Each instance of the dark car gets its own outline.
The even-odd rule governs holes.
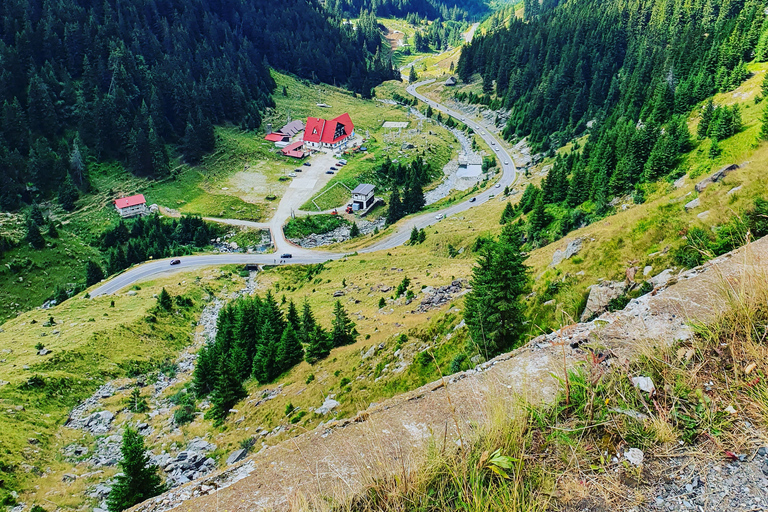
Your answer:
[[[346,165],[346,164],[341,162],[337,162],[336,165],[337,166],[341,167],[342,166]]]
[[[338,170],[337,167],[332,167],[334,166],[330,167],[330,170],[334,170],[332,171]]]
[[[335,173],[333,172],[335,171],[329,170],[324,173],[328,174],[332,174],[331,175]]]
[[[293,171],[298,173],[303,171],[302,170],[302,169],[298,168]]]
[[[292,258],[292,254],[288,253],[285,253],[280,256],[281,259],[288,259]]]
[[[476,199],[476,197],[472,197],[469,201],[470,202],[476,202],[477,197]]]
[[[175,265],[180,264],[180,259],[173,259],[170,261],[170,265]]]
[[[307,166],[307,167],[311,166],[311,163],[309,162],[305,162],[304,161],[303,166]]]

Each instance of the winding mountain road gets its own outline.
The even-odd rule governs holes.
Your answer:
[[[145,262],[118,275],[99,285],[90,292],[91,296],[107,295],[112,294],[139,281],[154,277],[207,266],[234,264],[250,264],[271,265],[280,262],[284,264],[313,264],[343,258],[346,253],[341,253],[296,247],[288,242],[282,234],[281,223],[274,220],[270,223],[275,243],[275,254],[256,254],[236,253],[197,255],[180,257],[180,264],[170,266],[170,258]],[[420,229],[439,223],[443,218],[463,212],[483,204],[502,191],[504,187],[511,186],[517,180],[517,171],[510,156],[495,136],[483,125],[428,98],[417,92],[416,88],[436,81],[431,79],[409,85],[405,91],[433,108],[462,122],[468,126],[492,148],[500,162],[502,175],[495,186],[475,196],[474,203],[468,200],[457,203],[437,212],[425,213],[408,217],[397,225],[394,232],[385,238],[357,252],[362,253],[370,253],[394,248],[403,244],[409,239],[413,227]],[[247,222],[225,219],[210,219],[222,223],[243,225]],[[282,253],[292,253],[291,259],[280,259]]]

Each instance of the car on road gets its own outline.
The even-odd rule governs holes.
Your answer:
[[[181,259],[173,259],[170,261],[170,265],[177,265],[181,263],[180,260]]]
[[[500,150],[498,149],[500,148],[496,147],[493,149],[497,152]]]
[[[500,188],[501,186],[500,182],[499,184],[498,182],[495,186],[495,188]]]
[[[440,220],[444,218],[444,215],[443,214],[439,214],[435,216],[436,220]]]
[[[495,145],[495,141],[491,141],[491,145]]]
[[[306,166],[308,167],[312,165],[311,164],[310,162],[305,162],[301,165]]]
[[[296,173],[289,173],[288,176],[291,177],[295,177],[297,176]]]
[[[509,163],[510,162],[506,161],[505,160],[504,165],[509,165]]]
[[[288,253],[285,253],[280,256],[281,259],[288,259],[292,258],[292,254]]]
[[[476,202],[477,198],[476,197],[472,197],[469,201],[471,203]]]
[[[328,174],[332,174],[330,175],[334,174],[334,171],[329,170],[324,173]]]
[[[338,168],[333,166],[331,166],[330,169],[331,170],[336,171],[334,170],[338,170]]]

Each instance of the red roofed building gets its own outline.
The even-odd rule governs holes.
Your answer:
[[[304,141],[296,141],[281,149],[283,155],[292,157],[297,158],[302,158],[307,155],[303,150]]]
[[[286,135],[278,132],[273,132],[268,134],[263,138],[266,140],[272,142],[279,142],[286,141],[290,138]]]
[[[144,196],[141,194],[131,196],[117,199],[114,202],[116,208],[121,217],[130,217],[138,215],[143,215],[149,213]]]
[[[319,118],[308,117],[303,137],[303,141],[307,146],[317,148],[330,148],[335,149],[346,146],[347,142],[354,136],[354,126],[348,113],[345,113],[331,120],[327,120]]]

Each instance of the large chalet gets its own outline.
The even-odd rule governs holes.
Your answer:
[[[335,118],[330,120],[318,118],[308,117],[303,137],[303,140],[306,146],[314,148],[325,148],[338,149],[346,146],[348,141],[354,136],[354,126],[348,113],[345,113]]]

